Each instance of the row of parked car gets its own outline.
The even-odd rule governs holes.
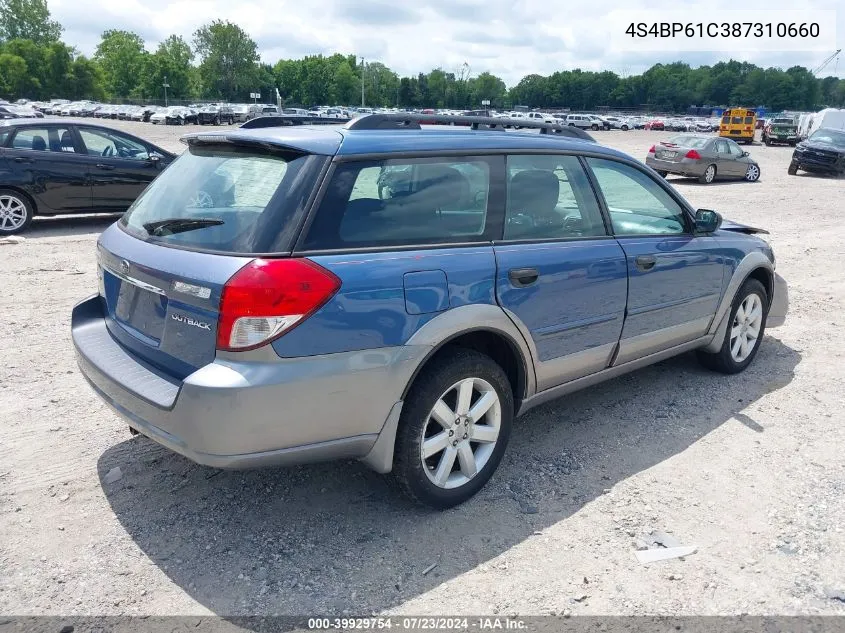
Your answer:
[[[230,124],[241,123],[264,114],[278,114],[278,108],[271,104],[229,104],[225,103],[195,104],[187,106],[168,106],[117,104],[106,104],[89,101],[79,101],[55,100],[50,102],[28,102],[24,104],[4,105],[0,104],[0,118],[21,118],[38,117],[46,115],[59,116],[87,117],[107,119],[131,120],[156,124],[180,125],[193,124]],[[3,110],[8,110],[7,116],[3,116]]]

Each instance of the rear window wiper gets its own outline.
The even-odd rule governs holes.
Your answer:
[[[142,224],[148,234],[157,236],[173,234],[195,230],[211,226],[215,226],[224,224],[223,220],[212,218],[170,218],[166,219]]]

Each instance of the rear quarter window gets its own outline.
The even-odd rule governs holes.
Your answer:
[[[316,250],[490,241],[494,229],[487,216],[491,166],[484,158],[460,157],[452,159],[400,159],[384,161],[359,161],[339,164],[332,177],[323,200],[303,242],[304,250]]]

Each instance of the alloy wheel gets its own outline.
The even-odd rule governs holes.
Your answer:
[[[716,168],[712,164],[706,168],[704,176],[707,183],[711,183],[715,177]]]
[[[470,377],[457,382],[444,392],[434,405],[427,420],[423,425],[420,457],[423,463],[423,469],[431,482],[439,488],[452,489],[465,485],[482,470],[494,452],[499,436],[502,417],[501,403],[498,394],[492,385],[483,379]]]
[[[749,164],[745,177],[746,180],[752,182],[756,181],[760,175],[760,171],[758,166],[754,164]]]
[[[27,220],[27,209],[23,202],[15,196],[5,194],[0,196],[0,231],[5,232],[11,232],[21,228]]]
[[[749,294],[740,305],[734,317],[730,334],[730,348],[731,356],[735,362],[742,363],[751,354],[760,335],[763,316],[763,306],[760,297],[756,294]]]

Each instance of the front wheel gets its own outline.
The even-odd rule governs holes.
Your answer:
[[[745,180],[751,182],[756,182],[759,178],[761,174],[760,169],[758,165],[751,163],[753,164],[749,164],[745,176]]]
[[[768,309],[768,297],[765,289],[761,282],[755,279],[748,279],[741,287],[734,300],[729,317],[728,326],[720,349],[717,353],[698,352],[699,361],[706,367],[712,370],[727,374],[734,374],[743,371],[753,360],[758,350],[764,334]]]
[[[707,166],[703,174],[699,178],[699,182],[706,184],[710,184],[715,180],[716,174],[716,166],[712,164]]]
[[[592,130],[594,131],[598,131],[599,127],[597,124],[593,124],[591,127]]]
[[[788,167],[788,174],[791,175],[796,175],[798,170],[799,166],[797,163],[793,162],[792,161]]]
[[[34,216],[34,210],[32,205],[26,197],[13,190],[0,189],[0,237],[14,234],[22,231],[28,227]]]
[[[434,360],[417,379],[405,402],[400,420],[395,449],[394,476],[405,494],[417,502],[439,509],[449,508],[468,500],[482,488],[496,469],[507,446],[514,412],[513,397],[511,386],[502,368],[489,357],[473,350],[459,349]]]
[[[628,125],[623,124],[621,127],[621,130],[624,131],[628,131],[629,129]]]

